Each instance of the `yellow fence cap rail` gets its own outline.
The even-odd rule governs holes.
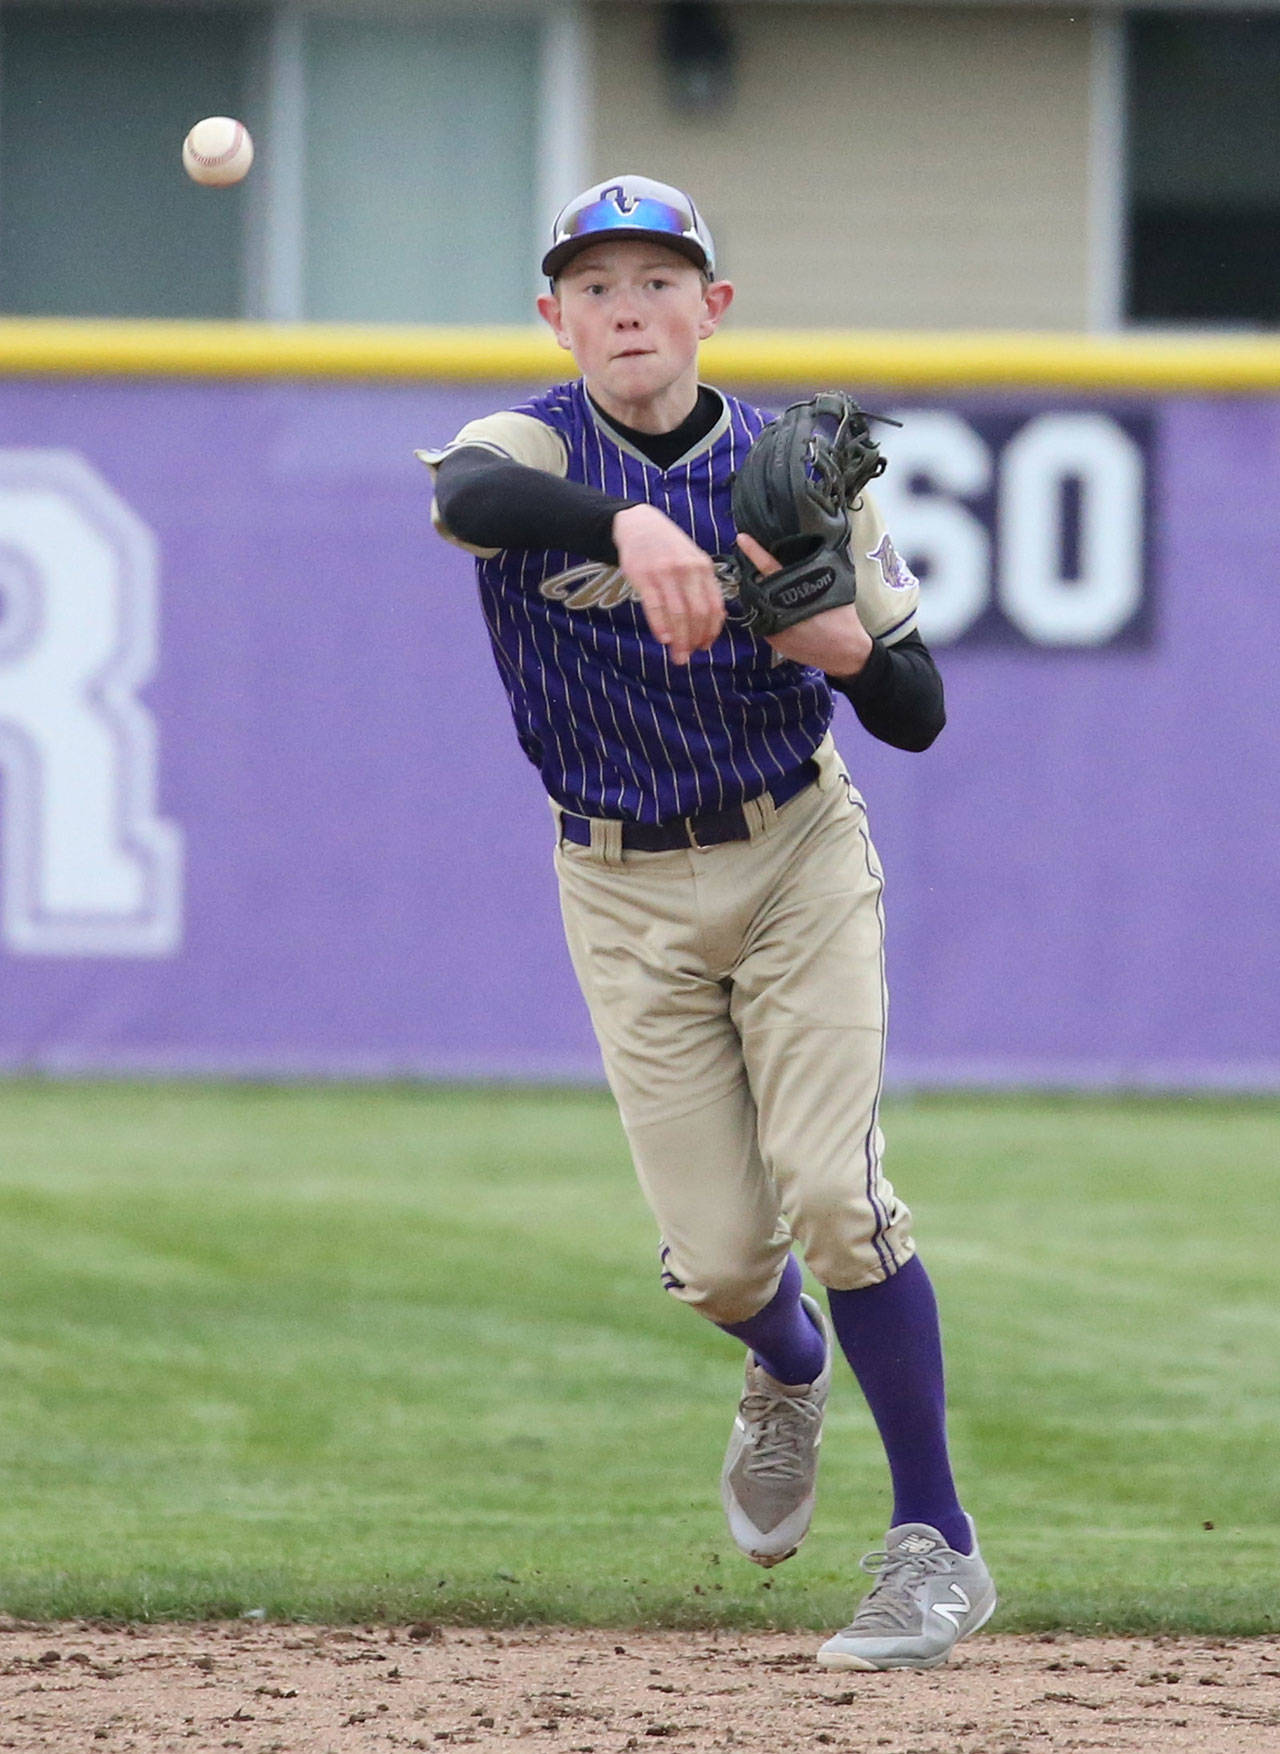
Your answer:
[[[1250,335],[1124,333],[1106,336],[994,332],[735,331],[731,328],[705,345],[702,363],[705,376],[728,383],[817,387],[870,385],[909,390],[1017,387],[1119,392],[1192,391],[1243,393],[1280,390],[1280,339]],[[533,326],[447,327],[0,318],[0,375],[365,379],[549,382],[575,374],[572,362],[547,332]]]
[[[845,385],[872,384],[909,389],[1030,387],[1132,392],[1198,390],[1221,393],[1280,389],[1280,339],[1230,336],[1129,334],[1109,336],[999,332],[814,332],[726,334],[707,345],[705,358],[717,376],[738,381]]]
[[[265,323],[40,319],[0,319],[0,374],[140,376],[479,379],[535,378],[550,380],[562,371],[556,359],[569,363],[548,332],[544,339],[533,327],[439,327],[326,324],[273,325]]]

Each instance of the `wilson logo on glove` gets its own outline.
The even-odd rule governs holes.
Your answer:
[[[792,585],[773,593],[775,606],[790,609],[801,608],[816,597],[824,595],[835,586],[836,574],[834,567],[826,567],[811,576],[799,579]]]

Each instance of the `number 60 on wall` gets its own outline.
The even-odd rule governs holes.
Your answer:
[[[898,552],[921,577],[920,629],[925,640],[940,647],[963,640],[1026,644],[1058,650],[1135,643],[1149,626],[1145,505],[1150,425],[1143,415],[1122,420],[1100,411],[1052,411],[1017,420],[1004,416],[965,416],[948,409],[905,408],[892,412],[904,425],[882,440],[889,467],[873,489]]]

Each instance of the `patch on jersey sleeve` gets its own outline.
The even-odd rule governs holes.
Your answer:
[[[919,582],[906,563],[897,552],[889,536],[886,532],[875,548],[867,553],[866,558],[878,564],[884,584],[888,589],[903,590],[916,586]]]

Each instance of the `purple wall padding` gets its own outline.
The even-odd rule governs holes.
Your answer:
[[[470,561],[431,533],[428,477],[411,453],[535,387],[24,380],[0,383],[0,851],[5,902],[0,967],[0,1068],[214,1073],[597,1076],[597,1054],[561,940],[550,859],[550,818],[536,775],[517,749],[475,601]],[[1143,454],[1143,603],[1129,627],[1096,648],[1041,646],[986,621],[939,651],[951,721],[934,751],[913,757],[873,743],[841,702],[836,727],[888,871],[892,1075],[899,1081],[1280,1085],[1280,746],[1272,654],[1280,648],[1280,401],[1183,397],[1109,408]],[[120,565],[85,598],[119,623],[114,664],[144,729],[127,725],[99,666],[61,681],[38,668],[61,602],[80,603],[79,555],[97,531]],[[119,847],[136,889],[56,863],[51,813],[80,810],[83,749],[106,749]],[[928,401],[969,421],[994,450],[1036,413],[1101,405],[1030,397]],[[1080,563],[1071,490],[1063,490],[1063,573]],[[978,492],[969,508],[996,533],[999,515]],[[56,757],[74,769],[46,811]]]

